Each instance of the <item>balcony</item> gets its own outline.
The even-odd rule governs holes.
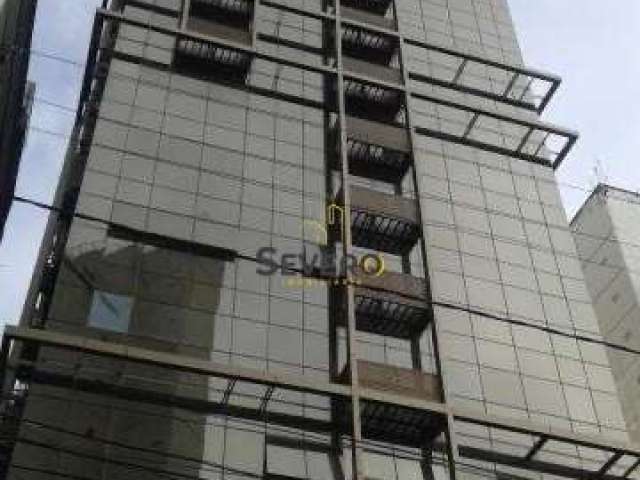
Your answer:
[[[392,122],[396,120],[404,104],[404,93],[402,90],[371,83],[358,79],[349,77],[347,72],[344,81],[344,87],[345,107],[348,115],[367,118],[384,122]],[[376,78],[374,74],[368,73],[362,72],[353,72],[370,76],[375,80],[383,80],[380,78]],[[346,70],[348,62],[344,62]]]
[[[419,447],[423,446],[441,434],[443,428],[442,420],[426,412],[370,400],[364,398],[361,402],[362,432],[364,438]],[[438,376],[417,370],[396,367],[373,362],[358,360],[357,364],[360,387],[385,393],[438,403],[442,402],[440,382]],[[340,379],[345,382],[350,382],[348,371],[346,367]],[[350,413],[347,405],[340,412],[345,420]]]
[[[431,319],[428,306],[427,284],[424,280],[411,275],[392,272],[385,272],[379,277],[363,275],[359,277],[360,283],[354,288],[356,325],[358,330],[385,336],[408,339],[414,338],[420,335],[428,325]]]
[[[186,25],[187,30],[210,38],[210,41],[191,38],[178,38],[174,62],[177,69],[197,76],[211,79],[222,78],[243,83],[251,66],[252,56],[245,48],[250,48],[252,44],[251,26],[253,21],[254,5],[252,0],[192,0]],[[227,42],[237,44],[242,48],[235,48],[226,45]]]
[[[399,183],[405,175],[411,164],[411,148],[408,133],[405,129],[367,120],[351,117],[346,117],[347,152],[350,174],[395,184]]]
[[[397,255],[404,255],[409,253],[419,239],[421,231],[416,200],[377,192],[366,188],[351,186],[350,190],[351,198],[351,221],[352,243],[356,246]]]
[[[355,58],[382,65],[388,66],[398,53],[399,46],[399,42],[397,37],[371,30],[350,25],[344,25],[342,28],[342,44],[343,54]]]
[[[176,44],[176,50],[174,62],[176,67],[179,71],[185,71],[200,77],[213,79],[224,78],[239,82],[244,82],[250,68],[253,56],[246,50],[229,47],[214,40],[218,39],[235,43],[248,48],[251,46],[251,35],[250,31],[197,17],[190,17],[187,22],[187,29],[192,32],[211,37],[211,41],[202,40],[191,38],[179,38]]]

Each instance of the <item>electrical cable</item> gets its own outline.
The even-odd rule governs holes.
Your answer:
[[[542,330],[554,335],[569,336],[579,341],[593,342],[595,339],[578,335],[571,335],[556,329],[554,329],[494,315],[484,312],[459,305],[440,302],[431,302],[432,306],[437,306],[464,311],[468,313],[489,318],[497,321],[511,323],[515,325]],[[32,50],[33,54],[84,67],[84,63],[61,58],[56,58],[52,55],[45,52],[39,52]],[[15,200],[30,204],[39,208],[46,208],[51,211],[55,208],[39,202],[27,201],[23,198],[16,197]],[[55,104],[42,99],[36,99],[36,101],[57,108],[75,113],[74,109]],[[66,474],[54,473],[42,470],[40,473],[50,473],[80,480],[89,480],[84,477],[74,476]],[[238,255],[238,258],[245,260],[257,262],[256,258],[243,255]],[[56,132],[50,132],[36,127],[33,129],[54,135],[59,135],[65,138],[69,138]],[[17,465],[13,465],[13,467],[34,471],[39,471],[39,469]],[[157,471],[157,475],[176,475],[170,472]],[[86,220],[95,221],[101,220],[89,216],[84,216]],[[605,345],[610,348],[618,348],[622,346],[613,344]],[[629,353],[639,354],[640,351],[629,349]],[[137,465],[133,465],[132,470],[145,467]],[[71,214],[73,217],[82,218],[82,214]],[[237,474],[248,474],[249,472],[236,471]],[[60,210],[57,213],[68,215]],[[198,477],[181,477],[184,478],[200,478]],[[51,446],[51,448],[57,449],[59,447]],[[601,344],[610,343],[600,341]],[[579,187],[571,187],[583,190]],[[383,289],[379,289],[385,291],[390,291]],[[303,273],[299,271],[295,273]]]
[[[205,467],[204,471],[214,472],[219,471],[248,476],[252,478],[262,478],[262,475],[246,470],[229,467],[223,464],[172,453],[165,451],[134,446],[73,431],[40,422],[25,419],[21,422],[33,425],[36,429],[40,428],[64,435],[72,436],[80,439],[84,442],[96,442],[106,446],[114,446],[143,454],[145,462],[161,466],[161,462],[150,461],[147,454],[158,455],[168,458],[194,463]],[[404,460],[419,461],[423,459],[420,452],[416,449],[410,449],[396,445],[384,445],[364,439],[355,445],[361,446],[368,452]],[[180,478],[184,478],[181,473],[155,469],[146,465],[128,463],[119,465],[128,470],[136,470],[153,471],[161,475],[176,475]],[[70,450],[58,445],[49,445],[48,443],[26,439],[4,436],[5,439],[12,439],[19,443],[25,443],[44,449],[55,449],[62,448],[66,454]],[[76,451],[78,456],[102,462],[113,463],[105,456],[100,457]],[[456,463],[471,468],[488,471],[494,470],[472,463],[464,462],[457,459]],[[510,445],[516,448],[521,445],[503,440],[505,446]],[[305,451],[304,440],[301,440],[301,452]],[[263,433],[268,437],[267,429],[263,432],[249,431],[253,433]],[[353,439],[347,437],[347,444],[351,444]],[[443,463],[440,458],[433,463],[438,464]],[[331,454],[332,450],[328,445],[327,454]],[[269,427],[268,431],[274,431],[273,427]],[[198,470],[202,471],[203,467],[197,466]],[[265,437],[265,445],[268,445],[268,441]],[[121,452],[120,457],[125,457]],[[135,460],[142,459],[131,457]],[[203,424],[197,425],[202,428]]]
[[[522,221],[522,217],[512,215],[486,207],[478,209],[478,206],[457,201],[456,200],[455,205],[461,207],[468,207],[476,211],[482,212],[486,214],[496,214]],[[65,106],[50,100],[36,97],[35,102],[44,104],[52,108],[57,108],[67,114],[75,114],[76,110],[71,107]],[[57,132],[50,129],[31,124],[30,129],[47,135],[56,136],[67,141],[70,137],[70,133]],[[572,232],[576,237],[604,241],[602,242],[615,241],[609,236],[603,236],[582,232]],[[616,243],[640,248],[640,244],[634,243],[624,239],[615,239]],[[424,197],[432,200],[449,202],[449,200],[441,196],[435,195],[424,195]],[[447,223],[429,222],[424,222],[425,226],[441,227],[451,226]],[[589,194],[593,193],[594,189],[585,189],[572,185],[566,184],[567,188],[576,188]],[[467,229],[469,233],[476,234],[482,236],[487,236],[486,232]],[[548,224],[545,222],[534,221],[534,224],[539,224],[553,228],[554,224]],[[548,181],[548,183],[560,186],[564,185],[559,182]],[[473,187],[473,185],[456,182],[453,182],[462,186]],[[187,118],[178,115],[175,117],[187,120]],[[534,245],[540,249],[545,249],[540,245]],[[129,124],[126,124],[115,121],[115,122],[124,126]],[[500,239],[508,243],[510,239]],[[464,231],[464,229],[458,227],[458,231]],[[546,182],[548,180],[538,179],[540,181]],[[628,198],[627,203],[632,203]],[[116,152],[121,150],[114,149]],[[500,193],[491,191],[491,193]],[[517,240],[512,243],[516,244]],[[581,260],[584,262],[589,260]]]
[[[31,48],[28,51],[34,55],[69,64],[84,68],[86,63],[65,57],[63,55],[56,53],[43,51]],[[586,188],[578,185],[557,181],[552,183],[554,183],[560,186],[584,192],[589,194],[593,192],[594,188]],[[22,50],[28,50],[18,47],[14,44],[14,46],[8,46],[0,47],[0,50],[8,50],[13,51]],[[71,107],[63,107],[67,109],[73,110]]]
[[[452,303],[431,301],[432,306],[436,306],[461,311],[481,317],[501,322],[542,331],[554,335],[562,336],[582,342],[596,344],[635,355],[640,355],[640,350],[621,345],[601,339],[565,332],[556,328],[546,326],[496,315],[488,312]],[[55,212],[66,218],[77,218],[106,225],[107,226],[121,228],[134,232],[137,230],[124,225],[118,224],[89,215],[78,213],[68,213],[57,207],[20,196],[14,196],[14,200],[22,203]],[[257,258],[247,255],[237,253],[236,258],[260,264],[261,263]],[[337,277],[327,277],[316,275],[307,275],[306,278],[321,280],[335,280]],[[283,269],[293,273],[306,274],[302,269],[296,269],[279,265]],[[391,290],[375,287],[371,289],[393,293],[397,293]],[[424,301],[423,298],[402,294],[408,298]],[[347,280],[340,277],[338,279]]]

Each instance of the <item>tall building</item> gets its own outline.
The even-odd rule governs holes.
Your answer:
[[[588,288],[592,298],[602,334],[607,341],[636,350],[640,347],[640,322],[638,300],[640,295],[639,248],[637,223],[640,213],[640,197],[637,193],[624,190],[605,184],[599,184],[572,220],[572,226],[578,251],[581,258]],[[609,356],[629,434],[634,441],[640,443],[640,406],[637,401],[640,396],[640,357],[624,351],[609,350]]]
[[[7,329],[4,337],[5,431],[4,452],[9,478],[264,478],[273,480],[503,478],[637,478],[640,450],[629,444],[611,372],[553,173],[576,141],[576,133],[537,120],[561,81],[556,77],[523,66],[506,0],[347,0],[337,3],[288,0],[133,0],[110,2],[97,12],[76,125],[56,201],[61,213],[51,220],[35,285],[21,325]],[[575,333],[597,340],[577,342]]]
[[[4,228],[14,192],[20,159],[24,143],[36,85],[27,81],[27,74],[33,26],[35,16],[36,0],[0,0],[0,242],[3,236]]]

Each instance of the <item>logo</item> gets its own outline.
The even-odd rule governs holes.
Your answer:
[[[329,248],[332,235],[344,242],[345,236],[345,215],[344,208],[332,202],[327,208],[327,220],[326,224],[316,220],[304,219],[305,231],[314,232],[313,236],[319,248],[312,252],[303,247],[303,252],[280,252],[274,247],[263,247],[258,250],[256,255],[259,265],[256,271],[260,275],[267,276],[279,273],[285,277],[285,285],[292,287],[305,287],[330,284],[336,285],[352,283],[357,284],[361,283],[363,277],[379,277],[383,275],[386,269],[384,257],[377,253],[373,254],[337,256],[333,250]]]

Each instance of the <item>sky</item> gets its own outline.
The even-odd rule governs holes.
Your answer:
[[[640,190],[640,57],[638,50],[640,43],[640,3],[636,0],[508,0],[526,65],[552,72],[562,77],[563,83],[543,115],[542,119],[580,132],[580,140],[556,173],[566,209],[570,217],[582,203],[597,181],[605,182],[634,191]]]
[[[640,2],[636,0],[509,0],[526,65],[533,68],[546,70],[562,76],[563,84],[541,119],[581,132],[580,141],[557,172],[565,207],[571,216],[598,181],[605,181],[630,190],[640,190],[640,170],[636,153],[640,151],[640,58],[637,49],[640,44]],[[102,0],[39,0],[29,77],[37,83],[36,101],[15,194],[50,203],[53,197],[66,148],[66,137],[72,125],[94,11]],[[46,213],[33,207],[14,204],[0,249],[0,326],[18,322],[46,219]],[[64,63],[55,57],[72,60]]]

